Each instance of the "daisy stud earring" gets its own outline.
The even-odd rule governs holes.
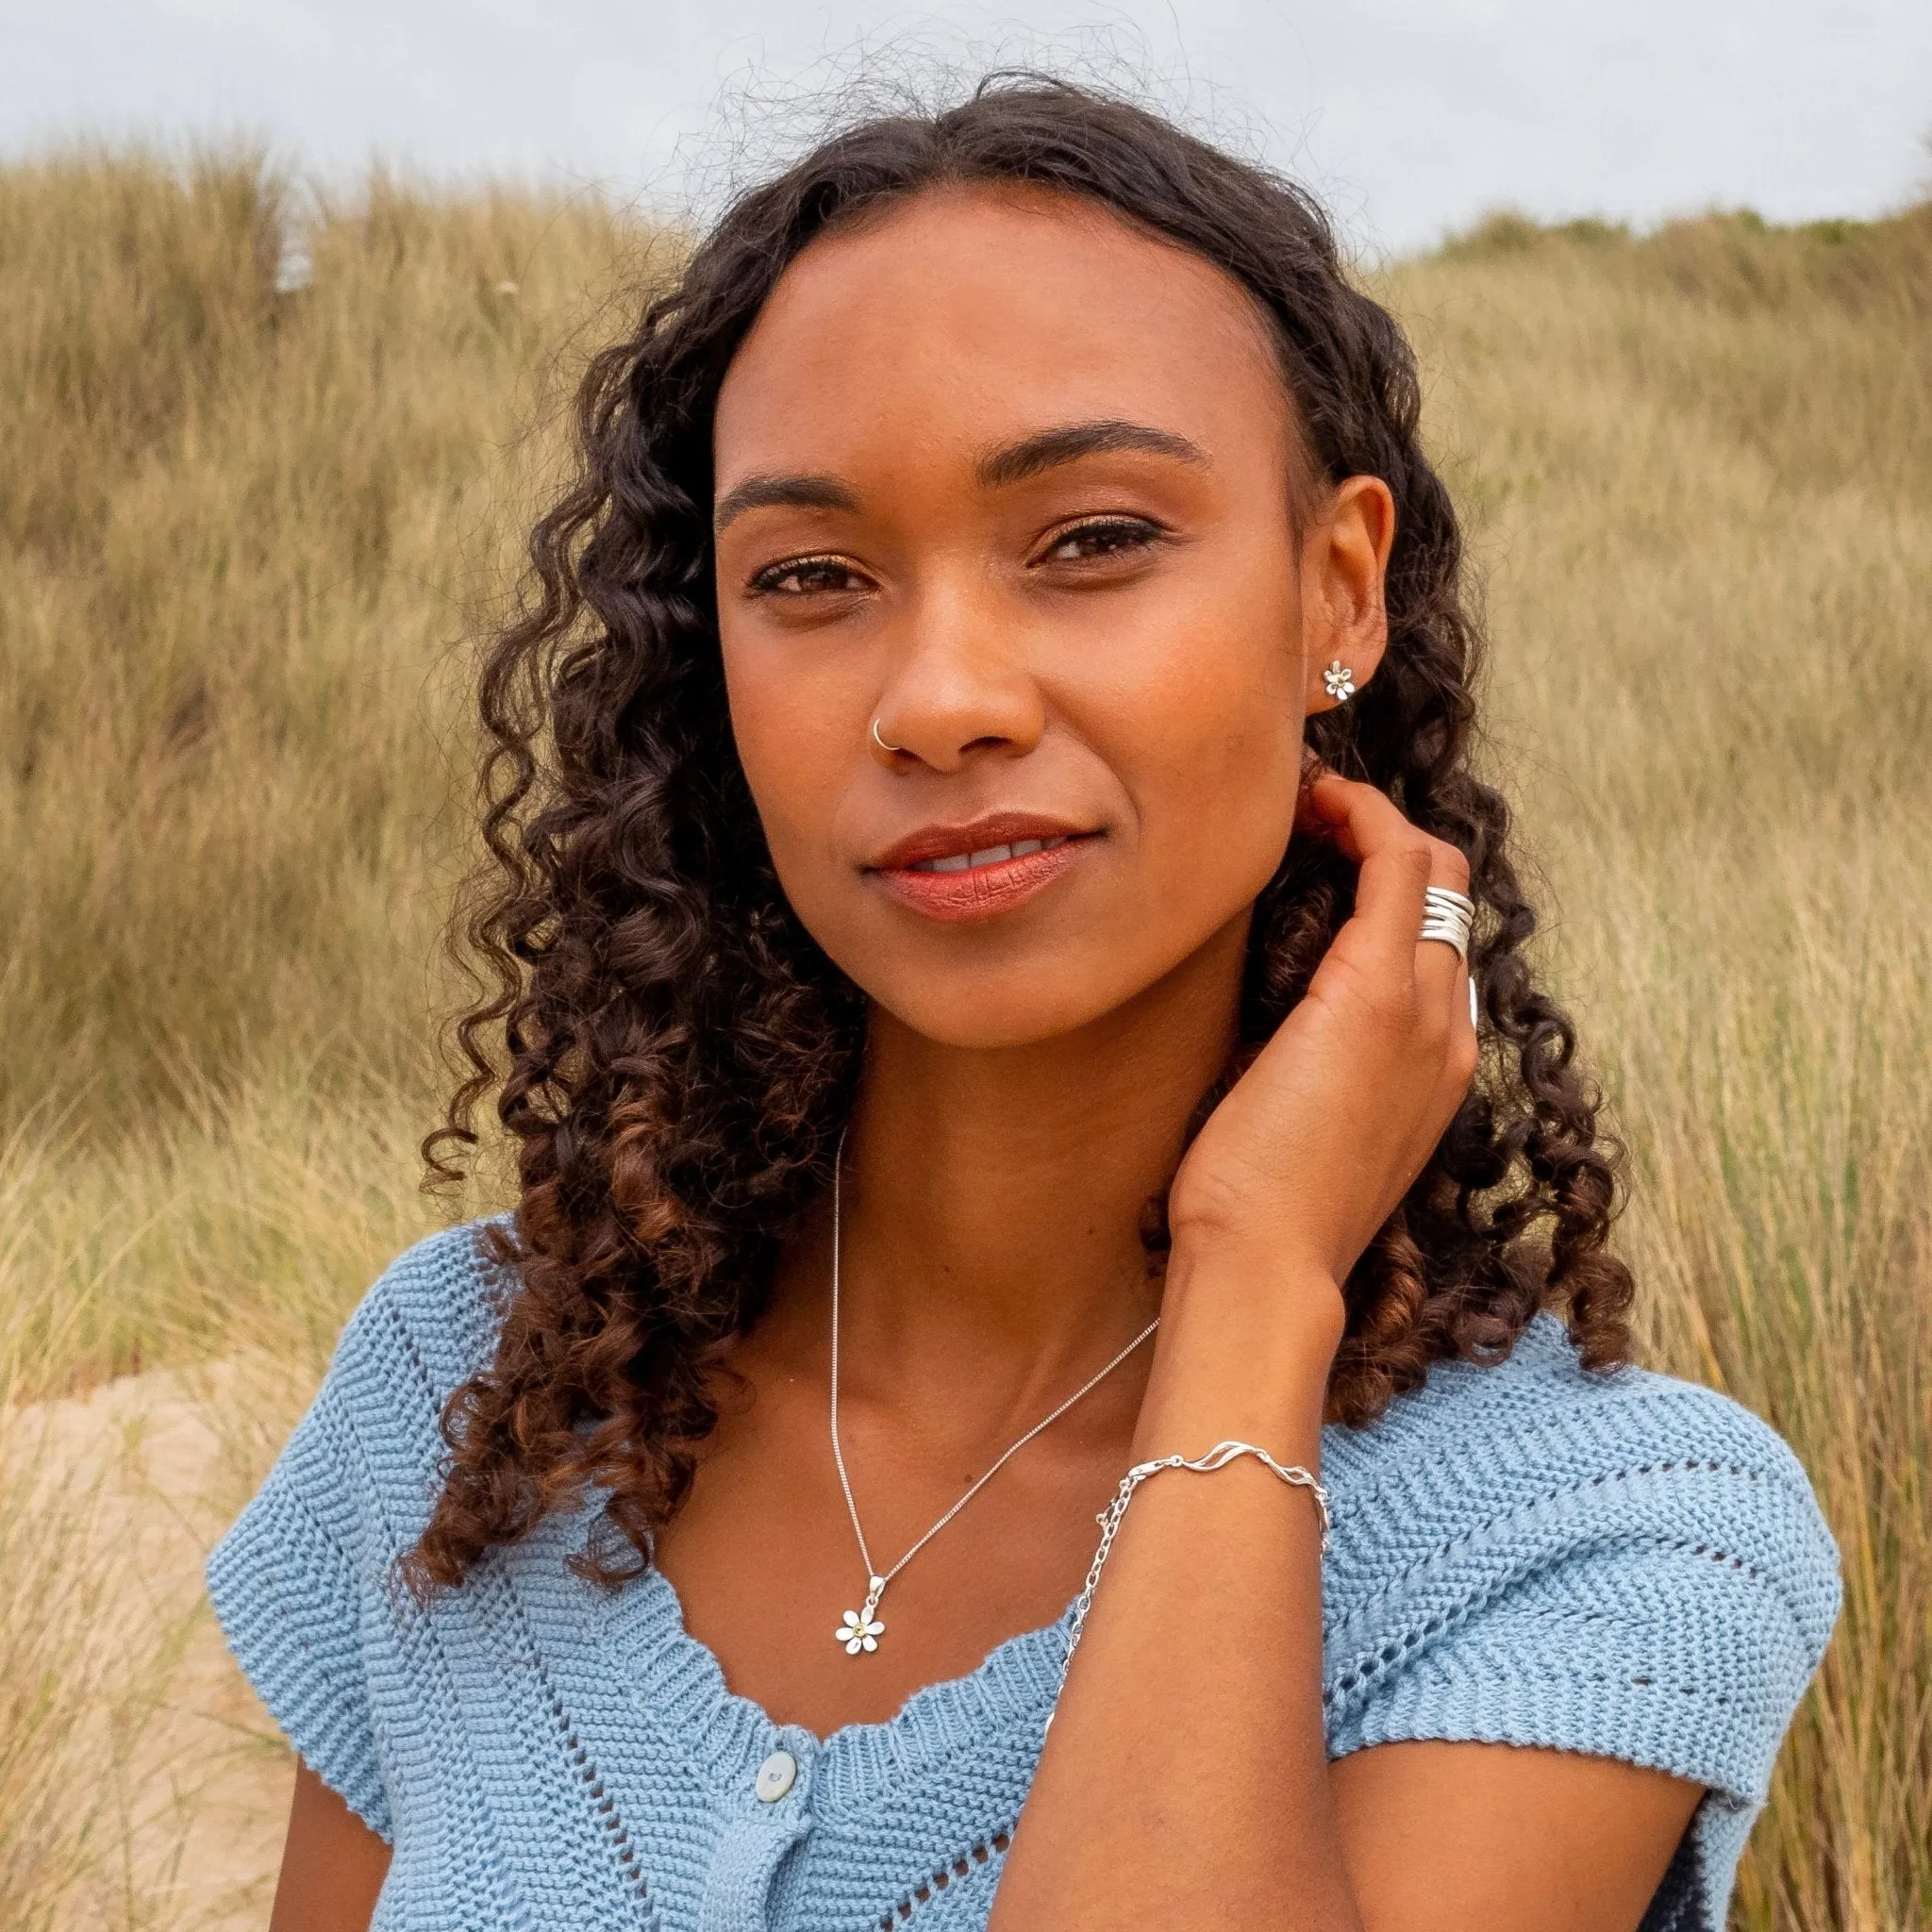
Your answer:
[[[1331,661],[1323,674],[1323,681],[1328,695],[1339,703],[1345,701],[1355,693],[1357,688],[1351,668],[1338,658]]]

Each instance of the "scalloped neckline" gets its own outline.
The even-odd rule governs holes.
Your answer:
[[[1053,1621],[1004,1639],[972,1671],[917,1688],[888,1719],[849,1723],[822,1738],[803,1725],[776,1722],[761,1704],[730,1689],[718,1655],[688,1628],[681,1597],[669,1576],[655,1564],[619,1595],[616,1606],[625,1639],[638,1664],[629,1688],[650,1724],[710,1781],[741,1789],[754,1767],[775,1749],[786,1749],[812,1767],[816,1808],[858,1809],[892,1783],[910,1781],[991,1738],[1034,1730],[1036,1746],[1057,1695],[1074,1605]]]

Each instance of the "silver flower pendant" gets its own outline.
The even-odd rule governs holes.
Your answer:
[[[870,1587],[863,1608],[858,1611],[848,1610],[843,1613],[841,1624],[834,1633],[835,1641],[844,1648],[848,1656],[875,1652],[886,1626],[874,1618],[884,1585],[882,1579],[869,1578]]]

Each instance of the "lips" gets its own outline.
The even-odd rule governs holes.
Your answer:
[[[950,923],[992,919],[1036,897],[1074,864],[1095,836],[1061,822],[1029,814],[1001,813],[960,825],[925,827],[883,852],[865,871],[905,906],[926,916]]]
[[[908,869],[922,873],[951,873],[982,868],[1056,849],[1065,842],[1065,835],[1046,840],[1029,839],[996,845],[983,850],[921,859]]]

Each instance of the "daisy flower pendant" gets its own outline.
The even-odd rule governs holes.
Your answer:
[[[849,1657],[877,1651],[877,1639],[884,1634],[886,1626],[874,1618],[870,1606],[865,1611],[847,1610],[843,1615],[841,1624],[834,1633],[835,1641],[843,1646]]]

